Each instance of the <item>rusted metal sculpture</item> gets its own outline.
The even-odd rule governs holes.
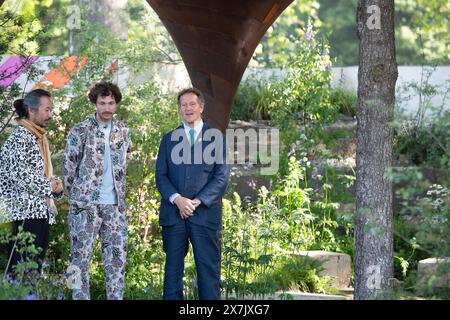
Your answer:
[[[213,126],[225,131],[228,124],[233,99],[243,74],[261,38],[281,13],[293,0],[146,0],[158,15],[172,37],[184,61],[193,85],[204,92],[206,100],[205,119]]]

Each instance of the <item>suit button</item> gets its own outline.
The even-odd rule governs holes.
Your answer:
[[[190,180],[190,176],[186,176],[186,179],[189,180]]]

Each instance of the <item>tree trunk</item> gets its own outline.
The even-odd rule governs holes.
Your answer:
[[[90,11],[88,15],[88,22],[99,24],[108,29],[115,35],[120,39],[126,40],[128,36],[128,17],[125,10],[128,0],[117,0],[113,1],[109,0],[97,0],[95,1],[89,1]]]
[[[128,0],[118,0],[114,1],[106,0],[98,0],[94,1],[82,0],[72,0],[70,5],[78,7],[81,13],[81,19],[86,19],[89,23],[101,25],[109,30],[120,39],[127,40],[128,36],[128,16],[126,10]],[[79,33],[83,31],[83,30],[75,28],[69,28],[69,53],[75,55],[78,53]]]
[[[360,42],[359,53],[360,58],[358,76],[357,144],[356,165],[356,205],[355,228],[355,299],[385,299],[390,297],[393,272],[392,184],[386,177],[386,171],[391,166],[392,158],[392,147],[393,131],[389,124],[393,113],[395,97],[395,85],[398,74],[395,53],[394,16],[394,0],[359,0],[357,11],[357,34]]]

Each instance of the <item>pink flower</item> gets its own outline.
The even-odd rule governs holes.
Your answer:
[[[250,188],[255,189],[256,187],[256,181],[253,179],[249,181],[248,180],[247,184]]]

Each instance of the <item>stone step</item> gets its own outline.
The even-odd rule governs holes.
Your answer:
[[[282,293],[278,292],[276,293],[277,299],[278,300],[280,300],[280,295],[283,294],[283,298],[287,295],[291,297],[293,301],[294,300],[353,300],[353,294],[339,295],[333,295],[323,294],[311,293],[299,292],[287,291],[289,292]]]
[[[289,291],[283,292],[279,291],[272,295],[259,296],[249,295],[245,295],[244,298],[239,297],[239,299],[246,300],[353,300],[353,291],[349,292],[343,292],[343,295],[334,295],[313,293],[294,291]],[[227,299],[235,299],[236,297],[231,295]],[[225,300],[225,295],[222,295],[222,300]]]
[[[418,266],[417,282],[416,283],[419,293],[425,294],[428,293],[432,293],[436,289],[448,289],[450,292],[450,256],[445,258],[430,258],[419,261]]]
[[[326,133],[330,133],[337,130],[340,130],[355,131],[357,127],[357,121],[355,117],[351,117],[343,115],[341,115],[337,120],[335,123],[323,126],[323,128]]]
[[[325,276],[330,276],[333,278],[331,282],[332,286],[340,290],[352,290],[351,285],[352,270],[351,267],[351,258],[349,254],[325,251],[311,250],[313,251],[299,251],[294,253],[294,255],[307,256],[312,259],[322,262],[322,266],[323,270],[318,275]]]

